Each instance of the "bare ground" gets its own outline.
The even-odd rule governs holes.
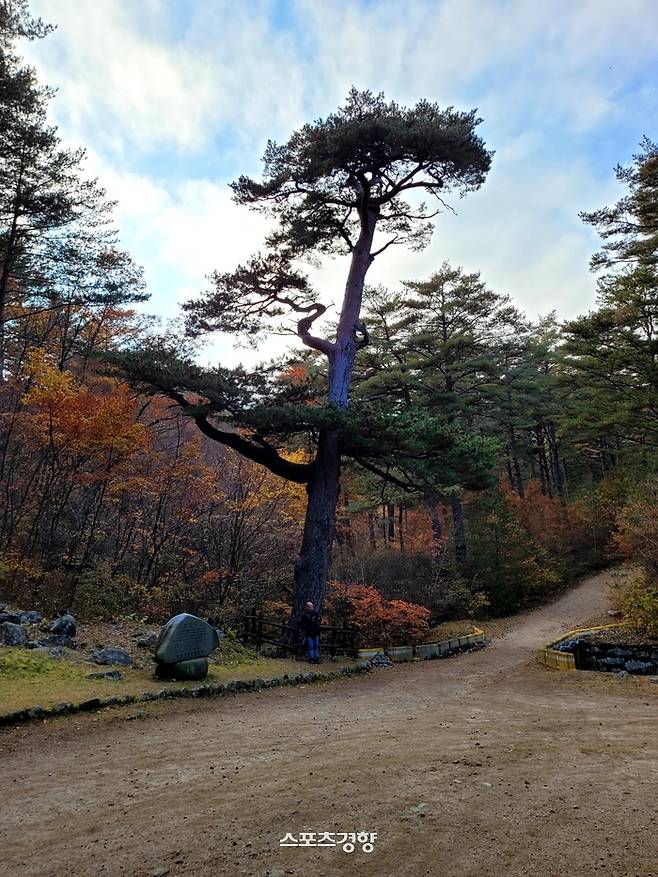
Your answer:
[[[535,875],[539,877],[658,877],[658,686],[645,679],[546,670],[534,662],[532,651],[563,631],[601,615],[607,607],[607,573],[586,580],[555,603],[519,618],[513,632],[487,649],[448,660],[401,666],[337,684],[273,690],[207,702],[163,703],[138,712],[133,708],[4,732],[0,737],[1,873],[7,877],[34,875],[159,875],[298,875],[378,877],[450,877]],[[345,853],[337,848],[279,848],[284,832],[362,830],[378,832],[374,853]]]

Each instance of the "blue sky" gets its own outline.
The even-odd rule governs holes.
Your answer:
[[[484,121],[479,131],[495,154],[489,179],[481,191],[453,204],[458,215],[441,215],[431,244],[424,252],[388,251],[374,264],[369,281],[392,284],[426,275],[445,259],[481,273],[492,288],[506,293],[533,318],[554,309],[565,318],[587,310],[594,304],[595,282],[586,265],[597,243],[593,232],[579,221],[578,212],[611,203],[621,193],[612,171],[617,162],[627,163],[644,133],[658,140],[658,4],[652,0],[552,0],[551,4],[517,0],[201,0],[32,0],[33,11],[59,27],[53,36],[23,48],[46,82],[59,88],[52,115],[66,141],[88,147],[89,168],[118,200],[123,243],[144,266],[152,298],[147,309],[166,317],[176,314],[179,302],[205,288],[205,275],[215,267],[226,271],[260,247],[268,223],[231,202],[227,183],[240,173],[257,174],[266,139],[283,139],[302,122],[327,114],[340,105],[352,83],[409,104],[423,97],[466,110],[476,106]],[[347,268],[340,258],[313,270],[313,278],[324,302],[339,301]],[[227,363],[246,358],[220,338],[212,349]]]

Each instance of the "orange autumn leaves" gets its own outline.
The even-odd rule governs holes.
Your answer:
[[[145,425],[135,420],[136,404],[134,397],[125,385],[109,380],[95,380],[96,387],[81,384],[70,371],[61,371],[49,362],[43,349],[32,351],[27,363],[28,389],[23,398],[26,419],[35,442],[42,446],[51,445],[55,451],[87,460],[94,460],[105,463],[109,468],[149,445],[149,436]]]

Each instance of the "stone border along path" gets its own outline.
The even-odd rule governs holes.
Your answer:
[[[67,715],[95,711],[109,707],[143,703],[160,700],[186,698],[218,697],[228,693],[242,693],[277,687],[329,681],[370,672],[372,668],[368,663],[362,663],[352,667],[343,667],[339,670],[325,673],[315,672],[299,672],[292,675],[287,674],[269,679],[235,680],[224,683],[212,683],[200,684],[190,688],[185,687],[159,690],[155,692],[144,692],[140,695],[117,695],[104,698],[92,698],[77,704],[63,702],[47,708],[40,706],[18,710],[7,714],[0,714],[0,728]]]
[[[552,669],[567,671],[576,671],[577,669],[574,654],[569,652],[560,652],[553,647],[566,640],[575,638],[581,634],[596,632],[600,630],[614,629],[620,626],[619,622],[614,624],[601,625],[584,628],[578,628],[570,631],[553,640],[546,646],[538,650],[537,655],[538,662],[543,665]]]
[[[358,649],[357,659],[368,659],[379,653],[386,654],[393,662],[405,662],[415,659],[428,660],[449,657],[463,651],[470,650],[476,646],[483,647],[486,643],[486,637],[484,631],[474,625],[473,633],[451,638],[447,640],[426,642],[415,646],[399,646],[386,648],[372,647]]]

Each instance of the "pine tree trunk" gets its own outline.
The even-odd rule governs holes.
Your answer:
[[[387,503],[387,542],[392,543],[395,539],[395,507],[393,503]]]
[[[301,549],[295,565],[295,593],[293,617],[299,618],[307,601],[313,602],[317,610],[321,610],[325,595],[327,579],[331,561],[331,549],[334,536],[339,489],[340,467],[339,433],[332,431],[321,432],[313,471],[307,486],[308,500]]]
[[[467,546],[465,532],[465,528],[463,506],[460,498],[454,495],[451,500],[454,548],[455,548],[455,559],[458,566],[462,566],[466,563],[467,557]]]
[[[317,611],[321,611],[325,597],[331,560],[331,550],[335,532],[336,514],[338,500],[341,458],[340,439],[337,429],[320,430],[317,451],[312,473],[307,485],[308,499],[301,550],[295,566],[295,595],[291,622],[295,624],[308,600],[313,602]],[[339,409],[347,409],[349,402],[349,393],[358,345],[358,328],[366,273],[372,261],[371,249],[378,213],[376,209],[361,216],[361,233],[353,250],[340,317],[336,334],[335,348],[330,360],[327,402]]]
[[[547,428],[547,434],[549,446],[551,473],[554,486],[559,497],[564,498],[564,485],[561,464],[559,457],[556,433],[554,424],[550,424]]]
[[[516,491],[519,497],[523,498],[525,493],[524,488],[524,483],[519,460],[516,451],[516,438],[514,428],[510,426],[509,433],[509,452],[511,465],[513,469],[512,485]]]
[[[369,543],[371,548],[376,549],[377,545],[376,532],[375,517],[373,512],[369,511],[367,515],[368,527]]]
[[[441,518],[436,500],[431,500],[425,503],[430,519],[432,534],[432,554],[433,564],[437,570],[443,565],[446,553],[445,546],[445,541],[443,537],[443,528]]]

